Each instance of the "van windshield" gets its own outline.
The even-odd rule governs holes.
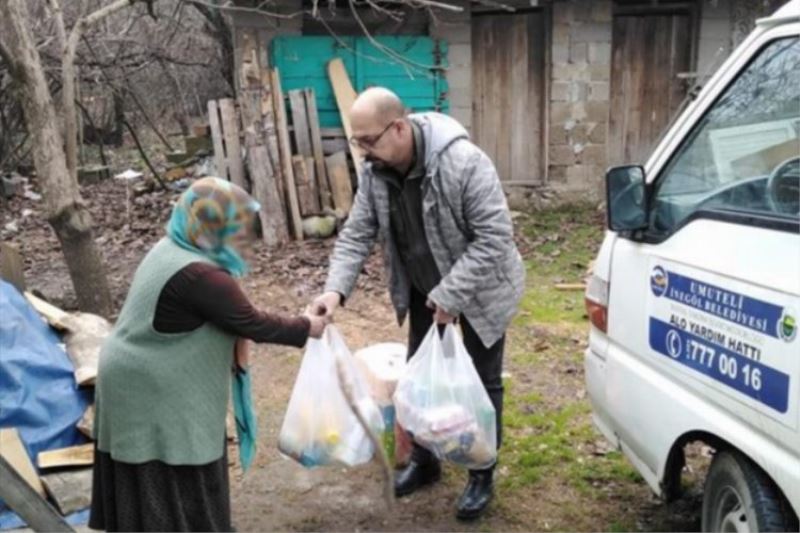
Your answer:
[[[657,181],[650,228],[660,233],[668,233],[694,212],[703,209],[734,211],[766,214],[794,219],[800,218],[800,36],[777,39],[765,46],[722,94],[685,140]]]

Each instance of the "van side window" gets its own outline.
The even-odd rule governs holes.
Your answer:
[[[658,180],[652,204],[650,229],[658,234],[666,235],[692,214],[701,210],[725,211],[730,213],[761,214],[793,220],[800,220],[800,37],[793,36],[776,40],[765,46],[722,94],[683,142]]]

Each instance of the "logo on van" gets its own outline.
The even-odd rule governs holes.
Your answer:
[[[651,274],[650,281],[651,289],[654,295],[658,297],[662,296],[666,292],[668,285],[668,274],[661,266],[655,266]]]
[[[791,342],[796,337],[797,331],[797,322],[794,316],[785,312],[778,324],[778,334],[785,342]]]

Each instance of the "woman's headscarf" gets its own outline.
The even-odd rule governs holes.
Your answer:
[[[201,253],[235,276],[240,277],[246,273],[247,265],[241,256],[230,244],[231,238],[253,219],[253,214],[259,211],[261,205],[239,186],[218,178],[208,177],[194,182],[181,196],[174,208],[167,229],[167,235],[182,248]]]

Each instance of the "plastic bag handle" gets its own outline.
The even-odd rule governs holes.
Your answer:
[[[441,344],[443,357],[447,359],[454,358],[456,354],[455,346],[458,341],[456,337],[458,335],[454,323],[445,325]],[[450,347],[450,350],[446,350],[445,347]]]

